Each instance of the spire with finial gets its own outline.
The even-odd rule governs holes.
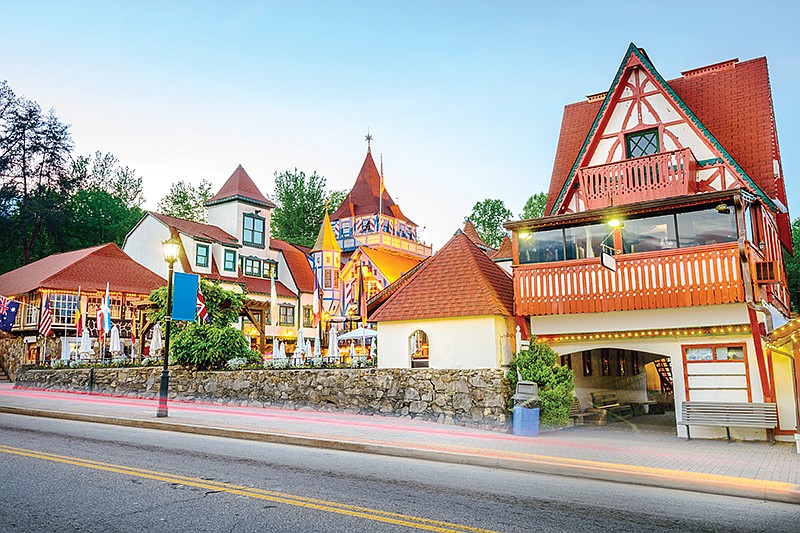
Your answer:
[[[367,140],[368,146],[368,153],[371,153],[371,141],[373,138],[370,133],[368,128],[368,132],[366,136],[365,137],[366,142]]]

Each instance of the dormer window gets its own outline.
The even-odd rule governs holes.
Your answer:
[[[248,213],[243,215],[243,244],[249,246],[263,248],[265,247],[265,219],[257,215]]]
[[[248,276],[261,277],[262,271],[262,261],[257,258],[245,257],[243,261],[244,270],[244,274]]]
[[[278,263],[274,261],[266,260],[263,267],[263,278],[272,278],[276,280],[278,279]]]
[[[223,269],[226,271],[235,272],[236,270],[237,254],[236,250],[225,249],[224,254]]]
[[[196,244],[196,265],[200,267],[209,267],[209,246],[204,244]]]
[[[627,155],[628,159],[641,157],[659,153],[660,147],[658,133],[658,129],[652,129],[628,134],[625,136]]]

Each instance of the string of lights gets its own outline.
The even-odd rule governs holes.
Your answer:
[[[597,333],[552,335],[540,335],[536,337],[536,343],[550,343],[604,340],[623,340],[643,338],[668,337],[682,337],[737,334],[750,333],[749,325],[741,324],[737,325],[704,327],[638,330]]]

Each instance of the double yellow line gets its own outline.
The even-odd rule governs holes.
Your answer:
[[[167,473],[100,462],[84,459],[0,445],[0,452],[10,454],[60,463],[92,469],[187,486],[290,505],[374,521],[404,526],[421,530],[448,533],[498,533],[490,530],[373,509],[340,503],[316,499],[232,484],[181,476]]]

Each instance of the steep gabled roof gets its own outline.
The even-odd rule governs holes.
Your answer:
[[[335,237],[327,210],[326,209],[324,216],[316,241],[311,251],[314,252],[327,250],[328,251],[332,251],[341,252],[341,248],[338,243]]]
[[[218,192],[203,205],[209,206],[235,200],[242,201],[256,205],[271,208],[277,207],[276,205],[264,196],[240,164]]]
[[[285,258],[290,271],[300,292],[309,293],[314,293],[314,275],[308,257],[305,252],[295,245],[279,239],[270,238],[270,248],[281,251]]]
[[[164,285],[165,280],[158,275],[136,262],[114,243],[109,243],[103,245],[49,256],[4,274],[0,276],[0,294],[7,296],[16,296],[38,289],[47,289],[77,291],[79,287],[85,292],[104,291],[108,282],[112,291],[136,294],[148,294],[154,289]]]
[[[492,256],[492,260],[494,261],[511,260],[513,256],[513,247],[510,238],[507,236],[505,236],[499,248],[496,253]]]
[[[373,321],[390,321],[496,315],[513,316],[513,282],[511,277],[491,260],[462,232],[458,232],[435,255],[425,261],[389,298],[369,319]]]
[[[463,229],[458,231],[463,233],[477,246],[483,251],[489,255],[493,255],[496,251],[495,249],[491,247],[482,240],[473,224],[470,220],[466,220],[465,224]]]
[[[154,212],[148,210],[148,214],[159,220],[167,226],[173,228],[198,240],[204,241],[215,242],[230,246],[232,245],[239,246],[238,239],[217,226],[212,225],[169,216]]]
[[[353,187],[337,210],[331,216],[332,221],[348,217],[377,214],[380,210],[382,214],[393,217],[411,224],[416,225],[405,216],[384,187],[381,200],[381,177],[369,150]]]
[[[769,206],[774,207],[772,199],[776,197],[786,204],[783,182],[774,180],[772,159],[780,160],[766,59],[760,58],[740,63],[736,60],[724,63],[727,68],[711,68],[717,65],[686,72],[682,78],[665,81],[655,69],[645,53],[631,43],[605,98],[576,103],[565,107],[547,201],[546,213],[550,214],[564,195],[568,180],[572,177],[621,77],[629,58],[634,55],[654,77],[695,125],[720,152],[723,158],[736,169]]]

